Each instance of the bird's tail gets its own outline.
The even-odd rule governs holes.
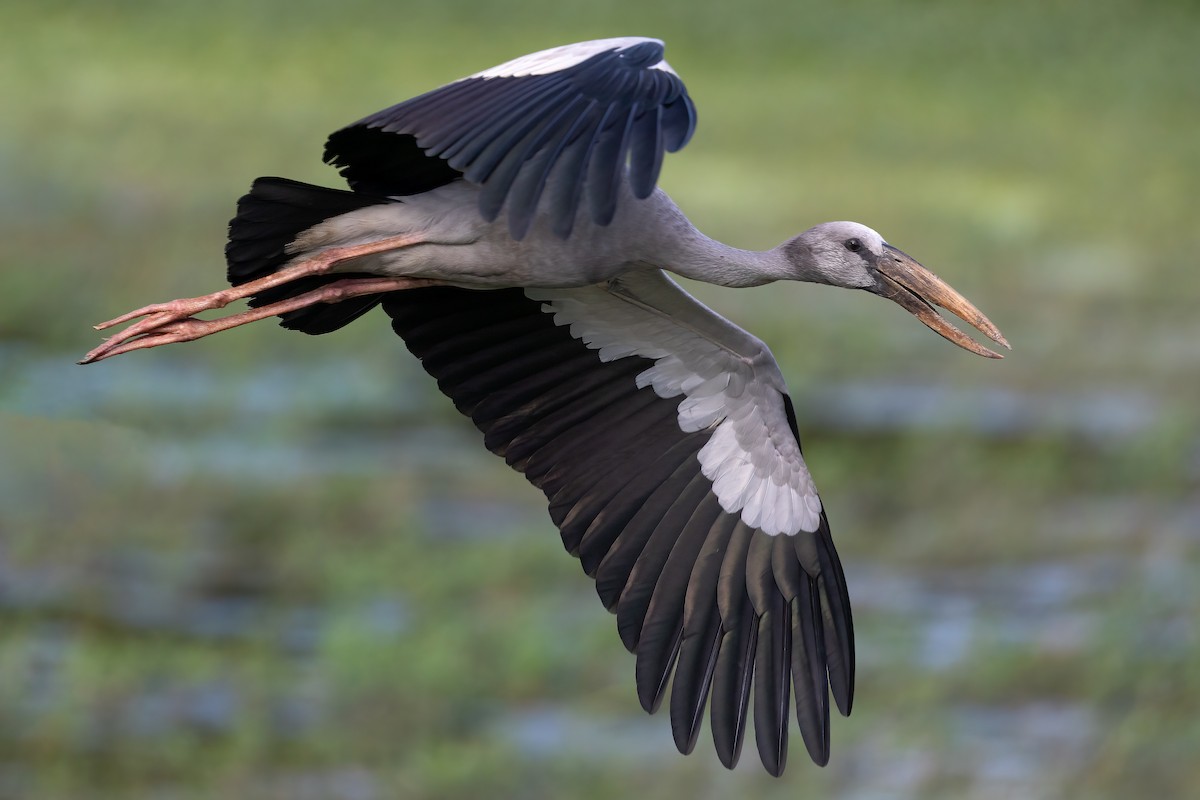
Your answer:
[[[276,272],[295,255],[284,250],[302,232],[328,219],[369,206],[389,202],[386,198],[343,190],[326,188],[278,177],[261,177],[254,181],[249,192],[238,200],[236,216],[229,222],[229,239],[225,249],[228,282],[237,285]],[[379,302],[381,295],[368,295],[328,304],[319,304],[281,315],[281,326],[311,334],[327,333],[339,329],[367,311]],[[353,276],[352,272],[334,275],[308,277],[261,292],[250,299],[250,305],[256,307],[288,298],[311,290],[331,281]]]

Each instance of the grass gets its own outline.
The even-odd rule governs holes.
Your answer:
[[[631,3],[162,2],[8,3],[0,11],[0,244],[0,797],[539,797],[1074,796],[1193,795],[1200,789],[1196,622],[1198,439],[1195,199],[1200,173],[1197,11],[1186,3],[1079,2],[951,3]],[[720,769],[704,737],[690,758],[674,756],[665,719],[640,716],[631,688],[632,660],[542,515],[537,494],[476,449],[476,439],[374,318],[317,339],[257,326],[173,353],[143,355],[144,377],[109,390],[116,367],[71,365],[96,339],[87,324],[151,300],[204,293],[221,284],[223,230],[236,197],[261,173],[336,184],[318,158],[325,133],[387,104],[515,55],[566,41],[632,33],[661,35],[700,107],[700,130],[685,152],[668,159],[662,183],[706,232],[742,246],[767,247],[821,219],[862,219],[941,274],[996,320],[1016,349],[999,365],[957,353],[910,320],[862,295],[813,287],[697,292],[770,343],[796,390],[806,451],[832,516],[856,605],[861,664],[855,716],[834,721],[834,761],[823,771],[806,764],[797,741],[783,781],[759,775],[751,747],[734,773]],[[812,424],[826,412],[805,388],[930,384],[975,397],[1022,397],[1036,425],[857,431]],[[1136,423],[1125,432],[1079,433],[1097,406]],[[370,443],[395,459],[341,462],[340,448]],[[287,460],[246,462],[256,452],[294,454]]]

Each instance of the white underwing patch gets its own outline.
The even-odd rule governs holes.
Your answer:
[[[584,342],[603,362],[636,355],[656,362],[637,376],[637,387],[651,387],[662,399],[681,396],[676,419],[684,432],[711,430],[710,437],[698,454],[701,470],[710,481],[723,510],[740,514],[745,523],[770,535],[816,531],[820,521],[821,503],[784,412],[782,396],[772,381],[757,373],[754,364],[671,316],[672,309],[661,307],[664,295],[660,290],[654,296],[661,314],[625,299],[636,294],[626,285],[618,295],[601,286],[561,290],[524,290],[531,299],[543,301],[557,324],[569,326],[572,336]],[[692,303],[677,310],[695,315]],[[687,294],[664,278],[681,297]]]

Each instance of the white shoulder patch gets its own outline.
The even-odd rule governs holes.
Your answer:
[[[526,55],[480,72],[463,79],[505,77],[517,77],[548,74],[572,67],[600,53],[621,49],[644,42],[657,40],[644,37],[619,37],[582,42],[560,46]],[[665,61],[661,61],[652,68],[674,73]]]
[[[781,392],[782,380],[772,359],[746,358],[735,351],[744,341],[728,346],[718,338],[722,330],[750,337],[697,302],[660,272],[623,280],[618,293],[599,286],[560,290],[525,289],[528,298],[545,302],[557,325],[569,325],[572,335],[596,351],[603,362],[634,355],[656,360],[654,365],[636,376],[638,387],[650,386],[663,399],[683,395],[676,418],[683,432],[711,429],[711,436],[698,455],[703,474],[713,482],[713,489],[724,511],[740,514],[745,523],[772,536],[817,530],[822,506],[785,414]]]

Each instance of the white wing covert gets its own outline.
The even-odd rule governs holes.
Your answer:
[[[596,350],[601,362],[635,355],[654,360],[655,364],[637,375],[637,387],[651,386],[661,399],[684,396],[678,406],[678,425],[685,433],[710,429],[711,437],[699,453],[700,464],[725,512],[740,514],[745,523],[770,535],[817,531],[822,506],[785,412],[783,377],[763,342],[720,318],[682,290],[664,272],[656,271],[624,275],[609,285],[567,290],[525,289],[526,296],[547,303],[558,325],[569,325],[572,336]]]

